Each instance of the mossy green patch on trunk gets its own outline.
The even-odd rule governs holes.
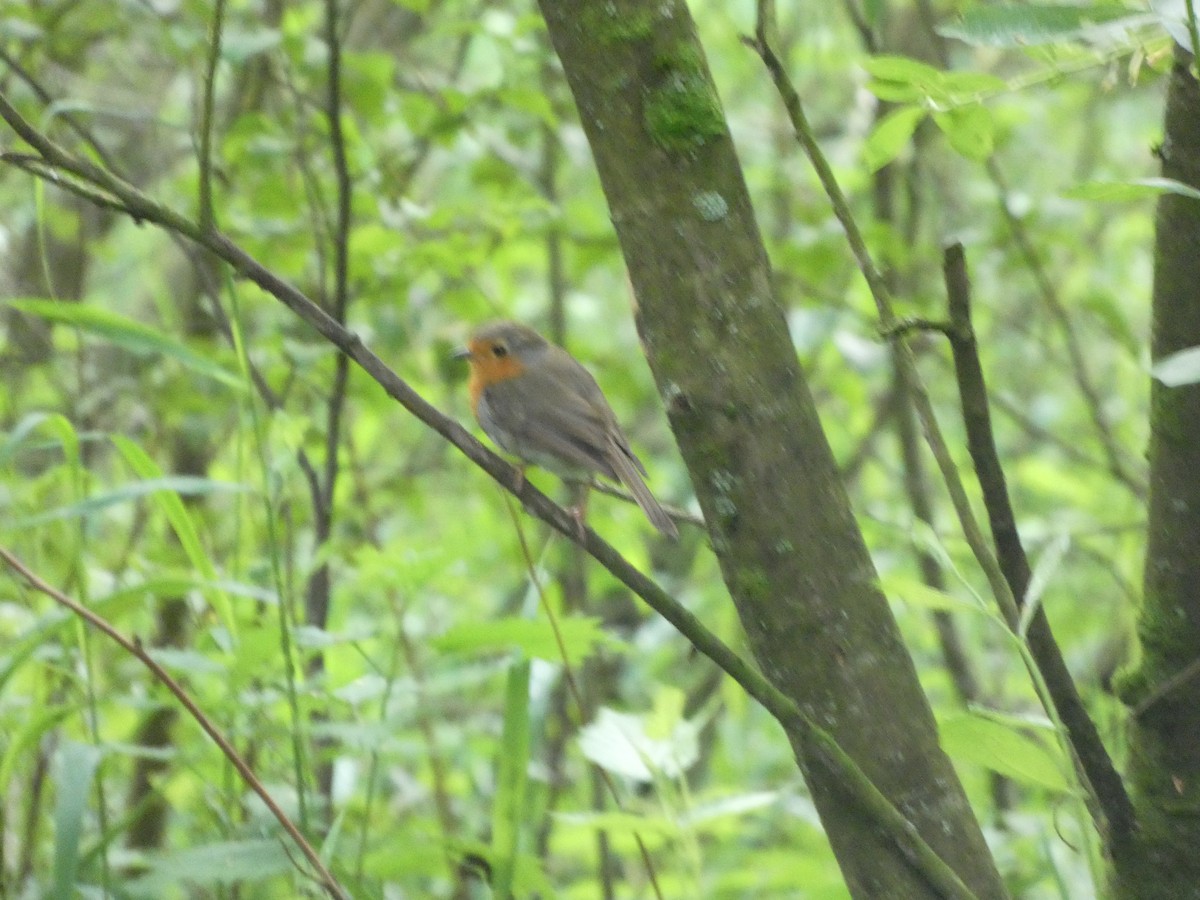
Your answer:
[[[650,137],[663,149],[673,152],[685,152],[699,148],[709,141],[726,133],[725,121],[717,98],[710,83],[703,75],[675,72],[661,85],[651,91],[644,105],[644,121]]]

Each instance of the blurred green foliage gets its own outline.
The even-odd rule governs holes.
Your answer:
[[[0,181],[6,294],[0,418],[0,542],[53,584],[145,642],[239,747],[355,897],[451,896],[465,857],[483,860],[519,896],[598,897],[597,835],[606,835],[620,897],[652,896],[634,834],[644,842],[664,896],[829,898],[847,894],[788,746],[772,720],[594,565],[577,568],[572,549],[517,512],[482,473],[352,370],[339,432],[327,430],[335,353],[274,300],[160,231],[90,207],[7,166]],[[1143,505],[1137,480],[1144,442],[1152,195],[1070,196],[1086,182],[1130,182],[1153,175],[1165,42],[1153,26],[1069,34],[1030,47],[996,38],[1021,29],[989,21],[977,46],[932,36],[908,4],[866,4],[863,22],[878,45],[869,51],[842,5],[779,3],[777,42],[838,176],[895,286],[902,315],[943,318],[940,248],[950,238],[965,242],[974,285],[975,321],[1011,491],[1032,557],[1057,546],[1042,600],[1107,741],[1120,750],[1119,709],[1103,688],[1127,648],[1142,551]],[[635,336],[629,287],[585,141],[533,4],[368,0],[342,13],[342,124],[353,186],[348,325],[430,401],[468,423],[464,373],[449,355],[474,322],[501,315],[547,328],[561,314],[568,346],[596,372],[663,500],[686,507],[690,491]],[[975,599],[985,590],[937,489],[932,532],[915,526],[889,407],[893,371],[865,287],[757,58],[738,38],[753,29],[754,3],[691,3],[749,183],[797,345],[873,552],[925,685],[1004,872],[1019,895],[1083,898],[1094,894],[1077,820],[1060,817],[1064,766],[1010,638]],[[7,575],[0,580],[0,894],[287,897],[316,891],[281,848],[276,824],[191,720],[179,719],[161,748],[138,746],[138,727],[172,702],[138,664]],[[95,157],[186,215],[197,211],[199,113],[212,3],[2,0],[2,92],[59,142]],[[216,74],[212,174],[217,225],[262,263],[327,306],[333,301],[335,173],[325,110],[328,60],[321,3],[229,2]],[[678,547],[661,545],[635,507],[594,495],[588,521],[736,647],[741,634],[713,560],[694,528]],[[638,718],[664,754],[681,727],[698,742],[681,774],[666,764],[645,781],[614,774],[624,809],[603,798],[579,733],[605,707]],[[963,713],[929,614],[949,608],[992,718]],[[948,349],[934,335],[921,342],[921,366],[967,470]],[[169,811],[161,844],[136,845],[130,779],[151,758],[151,787]],[[315,544],[313,492],[297,455],[321,469],[331,448],[340,461],[329,542]],[[322,562],[333,576],[328,627],[305,625],[305,585]],[[920,588],[913,548],[936,551],[947,575],[942,592]],[[554,609],[582,695],[566,693],[545,606]],[[331,765],[333,810],[321,811],[315,784],[322,761]],[[894,180],[892,215],[878,205],[881,172]],[[543,596],[532,588],[520,541],[529,541]],[[1114,477],[1107,453],[1118,453],[1132,477]],[[182,605],[183,622],[165,623],[167,603]],[[567,500],[553,477],[529,476]],[[1003,805],[992,771],[1008,776]]]

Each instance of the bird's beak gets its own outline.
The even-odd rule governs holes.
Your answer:
[[[469,347],[463,346],[455,349],[452,354],[452,358],[456,360],[461,360],[470,359],[472,355],[472,351]]]

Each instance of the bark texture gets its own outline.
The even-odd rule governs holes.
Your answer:
[[[727,583],[759,664],[770,679],[829,731],[979,897],[1001,897],[1005,892],[957,777],[937,743],[935,723],[876,577],[796,357],[726,121],[687,7],[683,0],[541,0],[541,6],[589,140],[639,304],[639,327]],[[802,733],[792,730],[790,737],[852,894],[858,897],[926,897],[936,895],[819,763],[807,757]]]
[[[1136,667],[1121,675],[1120,693],[1131,709],[1128,779],[1139,827],[1132,845],[1115,855],[1116,895],[1123,898],[1200,898],[1200,702],[1200,384],[1169,387],[1156,381],[1151,386],[1150,493],[1143,604],[1137,624],[1142,653]],[[1155,361],[1200,343],[1200,200],[1165,193],[1158,202],[1151,355]],[[1164,140],[1161,149],[1163,175],[1200,190],[1200,88],[1188,69],[1191,58],[1179,50],[1168,90]]]

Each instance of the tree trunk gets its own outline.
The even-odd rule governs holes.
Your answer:
[[[876,577],[796,357],[783,310],[772,292],[769,265],[716,91],[685,3],[615,0],[540,0],[592,150],[640,306],[639,326],[683,456],[709,527],[711,542],[759,665],[771,680],[835,738],[979,898],[1006,894],[959,781],[938,744],[935,723]],[[802,733],[788,733],[848,884],[855,897],[928,897],[937,896],[823,766],[807,758]]]
[[[1143,603],[1137,627],[1142,651],[1137,665],[1120,678],[1120,696],[1131,707],[1129,782],[1140,828],[1130,847],[1116,849],[1116,896],[1124,898],[1200,898],[1200,720],[1200,383],[1173,387],[1151,383],[1150,495]],[[1151,356],[1157,361],[1177,351],[1200,344],[1200,201],[1168,192],[1158,200]],[[1200,87],[1189,71],[1191,57],[1179,50],[1170,81],[1161,154],[1164,175],[1200,190]]]

